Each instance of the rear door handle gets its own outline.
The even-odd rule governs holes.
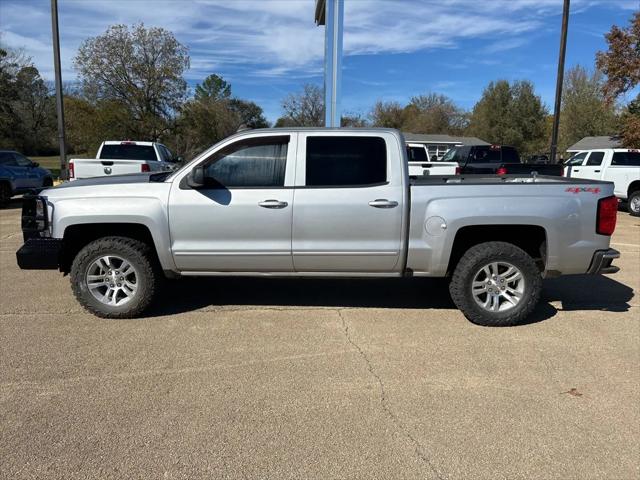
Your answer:
[[[595,173],[599,173],[602,171],[600,170],[595,170]]]
[[[574,172],[578,172],[581,170],[577,169],[573,169]]]
[[[370,200],[369,205],[375,208],[393,208],[397,206],[399,202],[395,201],[391,201],[386,199],[377,199],[372,201],[371,202]]]
[[[272,209],[280,209],[284,208],[288,206],[288,202],[276,200],[277,199],[270,199],[259,202],[258,204],[260,207]]]

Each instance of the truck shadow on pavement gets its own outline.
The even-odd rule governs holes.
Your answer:
[[[448,282],[443,279],[419,278],[397,279],[329,279],[299,278],[201,277],[169,281],[165,292],[148,313],[149,317],[188,312],[207,307],[226,306],[250,306],[290,308],[303,307],[409,309],[435,310],[455,308],[448,291]],[[629,302],[633,296],[633,289],[608,277],[580,275],[545,280],[541,301],[527,323],[536,323],[554,317],[558,310],[551,302],[561,301],[563,310],[594,310],[624,312],[629,309]],[[434,312],[424,312],[428,315]]]

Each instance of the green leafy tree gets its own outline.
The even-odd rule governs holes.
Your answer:
[[[535,94],[533,86],[529,81],[517,81],[511,85],[506,79],[490,83],[484,90],[481,98],[474,107],[470,119],[468,131],[472,134],[495,144],[511,145],[515,147],[524,155],[540,151],[546,144],[546,122],[547,110],[539,96]]]
[[[416,96],[411,98],[410,102],[405,108],[403,114],[403,129],[415,133],[432,133],[461,134],[466,126],[467,120],[465,112],[461,109],[449,98],[442,94],[429,93],[429,94]]]
[[[0,143],[5,148],[15,148],[27,154],[44,153],[52,149],[52,143],[55,121],[55,112],[53,108],[53,100],[45,83],[36,67],[32,64],[31,59],[19,51],[0,46]]]
[[[202,83],[196,86],[194,98],[184,104],[176,123],[176,129],[173,139],[173,146],[187,157],[191,156],[235,132],[240,128],[262,128],[270,126],[264,116],[262,108],[253,102],[232,97],[231,85],[218,75],[212,74],[206,78]]]
[[[578,64],[567,72],[564,83],[560,127],[560,152],[586,136],[613,135],[618,132],[619,125],[614,106],[606,100],[604,92],[604,76],[598,71],[590,72]]]
[[[95,103],[102,100],[118,101],[129,110],[128,123],[127,127],[135,132],[136,138],[147,139],[156,139],[167,133],[175,113],[181,106],[186,96],[187,86],[182,74],[189,66],[189,56],[186,48],[167,30],[154,27],[146,28],[142,23],[134,26],[118,25],[111,26],[101,35],[87,39],[82,43],[74,60],[74,64],[79,74],[86,97]]]
[[[203,82],[195,87],[195,100],[202,101],[206,99],[214,101],[229,99],[231,96],[231,85],[220,76],[213,74],[205,78]]]

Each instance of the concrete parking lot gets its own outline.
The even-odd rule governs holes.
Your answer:
[[[567,277],[545,281],[543,299],[530,324],[509,329],[482,328],[469,323],[451,304],[444,281],[425,279],[405,281],[209,279],[176,281],[147,318],[121,321],[99,319],[85,313],[73,299],[67,278],[54,271],[20,271],[15,264],[15,251],[21,243],[19,200],[0,213],[0,478],[229,478],[632,479],[640,478],[640,308],[640,220],[620,211],[613,246],[622,252],[620,273],[607,277]]]

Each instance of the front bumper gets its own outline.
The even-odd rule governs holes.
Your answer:
[[[609,249],[605,250],[599,250],[594,253],[591,264],[587,272],[589,274],[612,274],[619,271],[619,267],[612,265],[612,261],[620,257],[620,252],[614,249]]]
[[[54,238],[29,238],[20,249],[16,252],[16,256],[18,265],[21,269],[30,270],[58,269],[60,262],[60,256],[63,244],[63,240]]]

